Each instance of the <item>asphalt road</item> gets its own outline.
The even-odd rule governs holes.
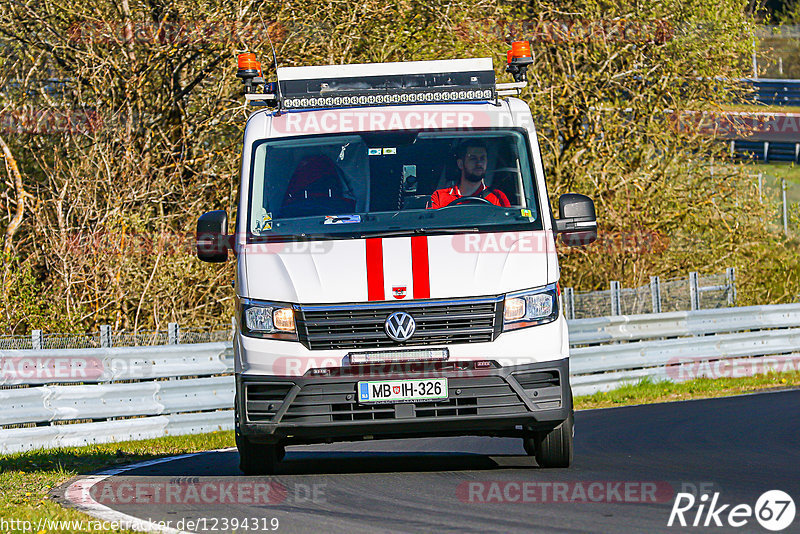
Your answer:
[[[239,476],[236,450],[209,453],[132,470],[102,481],[92,491],[95,499],[115,510],[152,521],[171,521],[170,526],[198,532],[232,530],[233,520],[249,518],[249,526],[268,531],[278,521],[277,532],[682,532],[768,532],[752,516],[742,528],[731,528],[726,522],[728,510],[738,503],[754,506],[761,493],[777,488],[792,496],[800,511],[800,389],[735,397],[577,412],[575,463],[571,469],[540,470],[524,453],[520,440],[503,438],[452,438],[401,440],[290,447],[278,476],[253,478]],[[690,527],[666,526],[677,492],[683,491],[712,495],[719,491],[718,504],[732,505],[719,516],[724,526],[707,528],[691,527],[700,502],[684,514]],[[783,532],[800,532],[799,517]],[[138,498],[123,504],[118,500],[129,500],[138,489]],[[167,485],[180,488],[169,496]]]

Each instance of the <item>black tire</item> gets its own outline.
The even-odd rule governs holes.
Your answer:
[[[537,464],[543,468],[566,468],[570,466],[573,460],[574,417],[571,412],[568,418],[549,432],[540,432],[531,437],[523,438],[523,444],[527,454],[535,457]]]
[[[235,438],[240,460],[239,465],[240,470],[246,475],[251,476],[275,474],[278,465],[285,455],[285,448],[279,444],[260,444],[250,442],[246,437],[236,433]]]

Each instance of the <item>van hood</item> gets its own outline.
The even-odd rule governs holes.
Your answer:
[[[405,301],[414,299],[470,297],[501,294],[517,290],[536,287],[555,282],[556,272],[548,273],[548,257],[556,254],[552,232],[542,231],[311,241],[273,244],[247,244],[240,255],[239,286],[246,297],[263,300],[305,304],[346,303],[377,301]]]

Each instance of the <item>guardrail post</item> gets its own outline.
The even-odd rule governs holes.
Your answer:
[[[42,331],[37,329],[38,330],[32,330],[31,333],[32,346],[33,350],[42,350]]]
[[[179,344],[179,327],[178,323],[168,323],[168,344]]]
[[[781,183],[782,191],[782,208],[784,232],[787,237],[789,235],[788,224],[788,212],[787,195],[786,180],[787,179],[783,178]]]
[[[726,269],[726,275],[728,288],[727,291],[727,301],[729,306],[735,306],[736,300],[735,272],[735,268],[731,267]]]
[[[569,287],[565,287],[564,290],[563,298],[565,310],[565,315],[566,319],[571,320],[575,319],[574,299],[574,295],[573,288]]]
[[[763,203],[762,193],[763,181],[763,173],[759,173],[758,176],[758,183],[759,203]]]
[[[100,325],[100,346],[104,348],[109,348],[113,346],[112,338],[111,333],[111,325]]]
[[[696,272],[690,272],[689,276],[690,294],[690,304],[691,310],[699,310],[700,308],[699,288],[698,273]]]
[[[611,315],[614,316],[621,315],[621,298],[620,283],[617,281],[611,281],[610,285],[611,305]]]
[[[661,301],[660,280],[660,276],[650,276],[650,286],[652,305],[652,313],[661,313],[662,311]]]
[[[763,155],[763,159],[766,164],[768,161],[769,146],[769,142],[765,140],[764,144]]]

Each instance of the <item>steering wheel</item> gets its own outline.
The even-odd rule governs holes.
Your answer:
[[[452,206],[459,205],[471,202],[475,202],[487,204],[495,206],[495,204],[485,198],[478,196],[463,196],[453,200],[446,206]]]

